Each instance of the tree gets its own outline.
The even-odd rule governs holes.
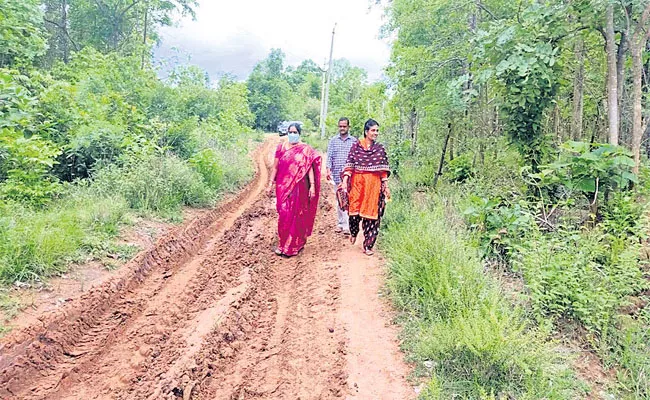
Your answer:
[[[248,99],[251,110],[255,116],[255,127],[267,130],[275,130],[278,123],[287,118],[291,99],[291,87],[288,82],[284,79],[284,53],[279,49],[272,49],[268,58],[257,64],[249,77],[247,81],[248,93]]]
[[[11,65],[29,64],[36,58],[44,54],[46,47],[46,33],[43,28],[43,14],[40,8],[38,0],[0,0],[0,67],[5,67]]]
[[[650,34],[648,27],[650,15],[650,2],[644,8],[634,28],[631,43],[632,66],[633,86],[633,116],[632,139],[632,151],[635,164],[633,172],[638,174],[640,163],[640,150],[642,137],[647,127],[647,120],[643,118],[643,89],[642,85],[643,65],[643,53],[646,49],[648,38]]]
[[[606,8],[605,21],[605,34],[607,62],[607,103],[609,130],[608,129],[609,143],[617,146],[619,142],[619,104],[618,87],[617,64],[617,50],[615,41],[614,20],[614,6],[611,2]]]
[[[149,39],[157,40],[156,27],[171,25],[173,15],[194,15],[194,9],[198,4],[196,0],[44,0],[46,15],[45,21],[51,33],[49,41],[49,59],[50,63],[57,59],[69,60],[69,45],[76,51],[86,46],[91,46],[104,53],[115,51],[143,54],[138,49],[147,48]]]

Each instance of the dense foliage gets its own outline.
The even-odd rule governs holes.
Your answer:
[[[397,211],[408,204],[423,214],[390,222],[387,244],[397,305],[409,316],[406,334],[411,352],[436,389],[422,396],[426,398],[562,398],[590,397],[643,398],[650,397],[647,295],[650,286],[646,252],[648,187],[641,143],[649,143],[646,120],[647,64],[638,64],[639,47],[646,60],[646,38],[650,3],[644,1],[506,2],[495,0],[462,3],[443,0],[396,0],[386,2],[388,21],[384,32],[395,37],[388,71],[394,92],[386,142],[407,144],[391,146],[392,164],[408,196],[393,206]],[[430,322],[431,305],[424,310],[418,305],[430,288],[436,290],[425,298],[437,298],[461,287],[474,287],[468,271],[462,279],[441,289],[418,274],[432,268],[436,279],[448,280],[435,258],[447,253],[435,243],[450,234],[457,238],[447,247],[472,246],[479,251],[486,273],[508,282],[506,294],[513,291],[517,298],[511,308],[523,307],[532,322],[525,330],[542,342],[557,337],[566,348],[585,347],[597,354],[601,364],[590,368],[612,369],[617,377],[599,387],[579,373],[585,366],[577,365],[578,378],[587,379],[586,392],[548,392],[549,382],[517,388],[508,385],[513,376],[496,377],[490,382],[474,377],[484,369],[478,361],[465,363],[471,367],[449,373],[437,362],[461,357],[448,350],[429,355],[420,348],[447,331],[440,323],[455,324],[459,318],[439,315]],[[427,220],[435,236],[420,244],[425,234],[403,224],[418,224]],[[509,374],[516,374],[517,366],[526,365],[527,355],[510,353]],[[498,319],[494,313],[477,323],[456,325],[456,334]],[[415,231],[420,248],[409,248],[401,232]],[[467,264],[463,251],[444,262],[450,265]],[[478,358],[482,341],[475,337],[468,352]],[[461,314],[470,313],[471,305],[463,306]],[[506,352],[507,343],[493,348]],[[448,226],[461,226],[449,234]],[[419,257],[432,258],[422,264]],[[438,220],[449,221],[438,227]]]
[[[3,2],[0,24],[3,41],[0,68],[0,236],[0,282],[31,280],[63,271],[68,263],[88,256],[101,258],[115,249],[110,239],[136,213],[177,219],[182,205],[203,206],[212,204],[221,192],[237,188],[251,176],[252,168],[247,156],[252,131],[253,115],[249,109],[246,84],[223,79],[212,86],[205,72],[196,67],[176,67],[167,82],[160,81],[151,65],[146,38],[155,37],[155,27],[170,23],[169,16],[178,9],[191,13],[193,2],[181,1],[15,2]],[[89,20],[102,28],[89,30]],[[65,23],[51,20],[56,16],[65,19]],[[147,25],[139,20],[147,12]]]

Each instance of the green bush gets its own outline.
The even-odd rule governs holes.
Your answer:
[[[644,228],[642,222],[644,207],[639,198],[632,193],[622,192],[615,192],[604,206],[602,210],[603,218],[601,223],[604,231],[611,234],[616,237],[624,237],[631,236],[640,237],[645,236]]]
[[[71,181],[75,179],[89,177],[93,168],[115,162],[124,153],[124,127],[105,121],[99,120],[86,125],[81,125],[70,131],[67,143],[59,164],[56,168],[59,176],[67,181]]]
[[[461,183],[466,181],[475,175],[475,171],[470,158],[468,154],[463,155],[455,158],[447,164],[446,170],[446,174],[447,178],[450,182],[454,182]]]
[[[205,206],[211,204],[215,197],[215,193],[209,189],[200,174],[193,169],[188,163],[172,155],[163,155],[132,159],[123,168],[112,165],[98,171],[94,176],[92,186],[99,194],[104,196],[114,193],[119,193],[125,198],[130,208],[143,212],[152,212],[165,216],[172,216],[178,213],[182,205],[195,206]]]
[[[86,191],[78,190],[76,194],[67,197],[53,204],[47,209],[38,211],[32,210],[15,203],[7,203],[0,205],[0,282],[7,284],[16,281],[30,281],[64,272],[70,262],[80,259],[83,255],[92,250],[92,243],[103,242],[117,234],[119,225],[123,223],[127,210],[126,202],[120,197],[95,198]]]
[[[26,137],[12,128],[0,128],[0,172],[0,176],[4,175],[4,181],[0,180],[0,199],[5,201],[10,200],[23,202],[30,205],[41,206],[49,202],[59,189],[58,182],[50,175],[49,171],[55,163],[55,158],[62,152],[55,144],[50,141],[37,136]]]
[[[192,156],[189,160],[189,162],[195,170],[201,174],[205,183],[212,189],[220,189],[224,183],[224,177],[225,175],[223,162],[215,150],[211,149],[204,149]]]
[[[481,253],[484,258],[493,258],[507,263],[518,248],[523,236],[531,229],[535,227],[534,217],[527,207],[525,203],[508,206],[495,199],[489,199],[470,196],[470,204],[463,212],[469,226],[478,234],[481,245]]]
[[[539,318],[557,317],[572,318],[580,322],[589,330],[605,339],[614,325],[619,310],[626,302],[628,296],[637,293],[648,285],[639,266],[639,246],[617,238],[612,238],[597,230],[581,232],[574,231],[560,232],[553,235],[540,235],[527,237],[514,264],[515,269],[522,272],[530,294],[533,308]]]
[[[181,158],[186,159],[190,158],[198,150],[199,146],[198,140],[196,132],[198,125],[198,119],[194,116],[193,118],[189,118],[177,123],[173,123],[162,133],[159,144],[162,148],[170,150]]]
[[[478,253],[463,241],[464,232],[440,199],[434,197],[431,208],[422,209],[415,205],[412,198],[403,195],[395,198],[387,211],[382,244],[389,264],[389,289],[405,326],[404,346],[411,359],[418,364],[417,370],[431,378],[421,398],[440,399],[518,398],[525,399],[571,399],[577,394],[576,384],[569,379],[567,370],[543,336],[527,323],[521,310],[509,304],[495,284],[485,275]]]

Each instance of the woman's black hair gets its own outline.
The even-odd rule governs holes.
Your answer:
[[[365,122],[364,127],[364,137],[366,137],[367,133],[371,127],[375,126],[379,126],[379,123],[373,119],[369,119]]]
[[[291,127],[295,127],[299,135],[301,134],[301,129],[300,124],[296,123],[292,123],[288,126],[287,131],[288,132]]]

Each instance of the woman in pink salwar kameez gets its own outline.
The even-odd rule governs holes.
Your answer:
[[[276,149],[274,164],[268,189],[268,194],[272,193],[273,185],[276,185],[276,206],[278,214],[278,231],[279,241],[275,253],[282,256],[293,256],[299,253],[305,245],[307,237],[311,235],[317,210],[320,190],[320,175],[321,159],[316,150],[304,143],[300,143],[300,127],[296,124],[291,124],[288,129],[288,141],[280,143]]]

